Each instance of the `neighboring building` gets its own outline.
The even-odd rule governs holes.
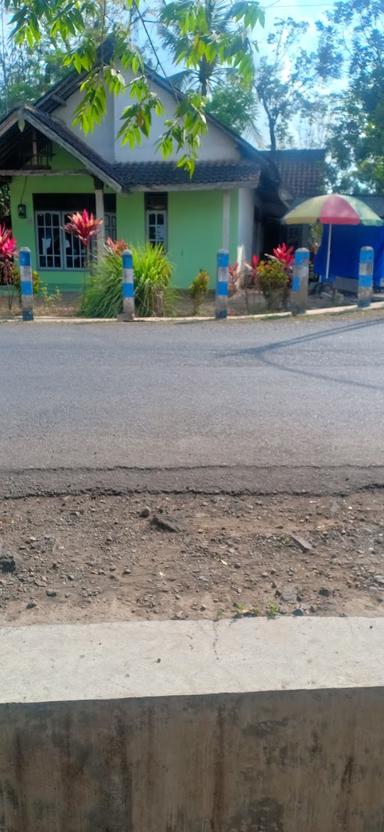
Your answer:
[[[291,208],[312,197],[325,193],[325,149],[287,149],[274,152],[264,151],[265,158],[272,159],[276,166],[281,180],[280,191],[281,198]],[[279,222],[276,228],[276,222],[267,221],[264,239],[266,251],[270,251],[277,241],[284,242],[295,247],[308,245],[308,226],[296,225],[283,225]]]
[[[358,198],[364,202],[380,217],[384,220],[384,195],[374,194],[365,194],[367,195],[353,194]]]
[[[77,240],[63,230],[69,212],[87,208],[104,220],[104,234],[134,244],[147,240],[163,243],[175,268],[175,284],[186,288],[200,268],[207,269],[214,280],[216,252],[219,248],[229,246],[231,259],[236,260],[238,248],[243,247],[246,257],[263,247],[263,227],[270,217],[281,216],[288,208],[279,193],[279,175],[273,162],[232,131],[211,118],[192,179],[172,161],[162,161],[155,146],[166,119],[173,116],[175,99],[172,87],[156,73],[151,72],[152,85],[164,103],[166,114],[162,119],[155,117],[151,137],[133,149],[116,139],[122,111],[128,102],[127,95],[109,96],[107,117],[87,138],[72,124],[73,114],[81,96],[79,86],[82,79],[74,73],[56,85],[33,106],[27,105],[8,114],[0,123],[0,179],[10,183],[12,226],[19,246],[25,245],[31,247],[34,265],[48,285],[73,290],[81,286],[85,258]]]

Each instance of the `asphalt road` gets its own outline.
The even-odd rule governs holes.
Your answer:
[[[384,317],[369,317],[278,320],[260,323],[250,322],[127,325],[123,324],[8,324],[0,326],[0,472],[34,469],[105,469],[141,467],[184,467],[257,466],[260,470],[312,468],[332,469],[350,466],[366,470],[384,465],[383,416],[384,404]]]

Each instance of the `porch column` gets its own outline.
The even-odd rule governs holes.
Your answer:
[[[230,191],[226,190],[223,193],[223,207],[222,230],[222,247],[224,251],[229,251],[230,247],[230,200],[231,196]]]
[[[238,250],[237,261],[240,265],[244,260],[250,264],[253,252],[253,246],[254,219],[255,209],[255,198],[253,189],[247,188],[239,188],[237,193],[238,203],[237,243]]]
[[[97,219],[104,220],[97,235],[97,260],[99,261],[102,259],[104,252],[105,232],[104,219],[104,195],[102,183],[95,181],[95,195],[96,217]]]

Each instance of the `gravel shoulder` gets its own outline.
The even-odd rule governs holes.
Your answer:
[[[384,528],[383,491],[377,487],[343,494],[303,495],[273,494],[158,494],[34,496],[4,499],[0,503],[0,622],[4,625],[37,623],[169,618],[216,618],[252,615],[384,615]]]

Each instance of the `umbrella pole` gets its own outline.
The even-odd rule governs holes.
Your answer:
[[[331,243],[332,237],[332,224],[329,225],[328,243],[327,250],[326,267],[325,282],[327,283],[329,278],[330,264]]]

